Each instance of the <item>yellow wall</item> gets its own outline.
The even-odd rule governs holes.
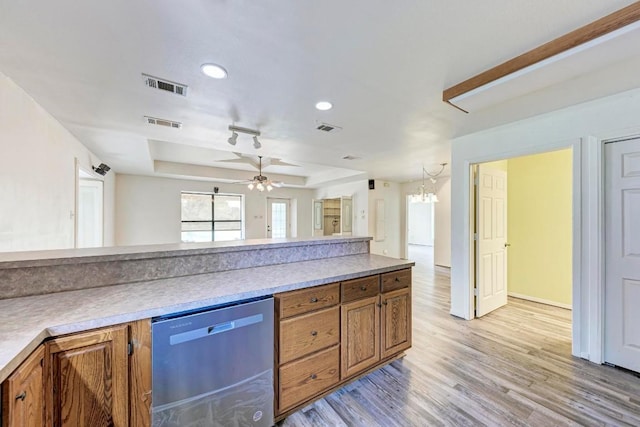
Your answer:
[[[514,293],[563,304],[571,305],[572,263],[572,149],[567,149],[553,152],[521,157],[508,160],[508,208],[507,229],[508,241],[511,245],[508,251],[508,292]]]

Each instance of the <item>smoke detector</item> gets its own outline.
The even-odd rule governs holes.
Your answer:
[[[144,74],[144,72],[142,75],[145,85],[150,88],[176,94],[181,95],[186,97],[187,93],[187,85],[182,84]]]

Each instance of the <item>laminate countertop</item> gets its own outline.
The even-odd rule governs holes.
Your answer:
[[[221,304],[329,283],[413,267],[413,262],[369,254],[354,255],[202,274],[33,296],[0,300],[0,382],[4,381],[35,348],[46,338],[71,333]]]

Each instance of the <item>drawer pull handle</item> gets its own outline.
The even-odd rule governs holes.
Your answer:
[[[315,303],[318,302],[318,298],[314,297],[313,296],[310,300],[311,303]]]
[[[317,336],[318,332],[314,330],[315,331],[311,331],[311,336],[315,336],[313,337]]]
[[[317,379],[317,375],[315,374],[313,374],[309,377],[314,380]]]
[[[26,397],[27,394],[26,391],[23,391],[23,392],[16,396],[15,399],[15,400],[19,400],[24,401]]]
[[[362,291],[366,291],[367,289],[367,287],[365,286],[361,286],[360,289]]]
[[[395,277],[395,282],[400,282],[400,279],[397,277]]]

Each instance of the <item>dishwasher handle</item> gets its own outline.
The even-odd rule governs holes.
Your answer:
[[[235,328],[235,322],[233,321],[229,321],[210,326],[208,328],[208,335],[211,335],[227,331]]]
[[[175,345],[218,334],[231,331],[240,328],[260,323],[265,319],[262,313],[254,315],[223,322],[217,324],[172,335],[169,338],[170,345]]]

